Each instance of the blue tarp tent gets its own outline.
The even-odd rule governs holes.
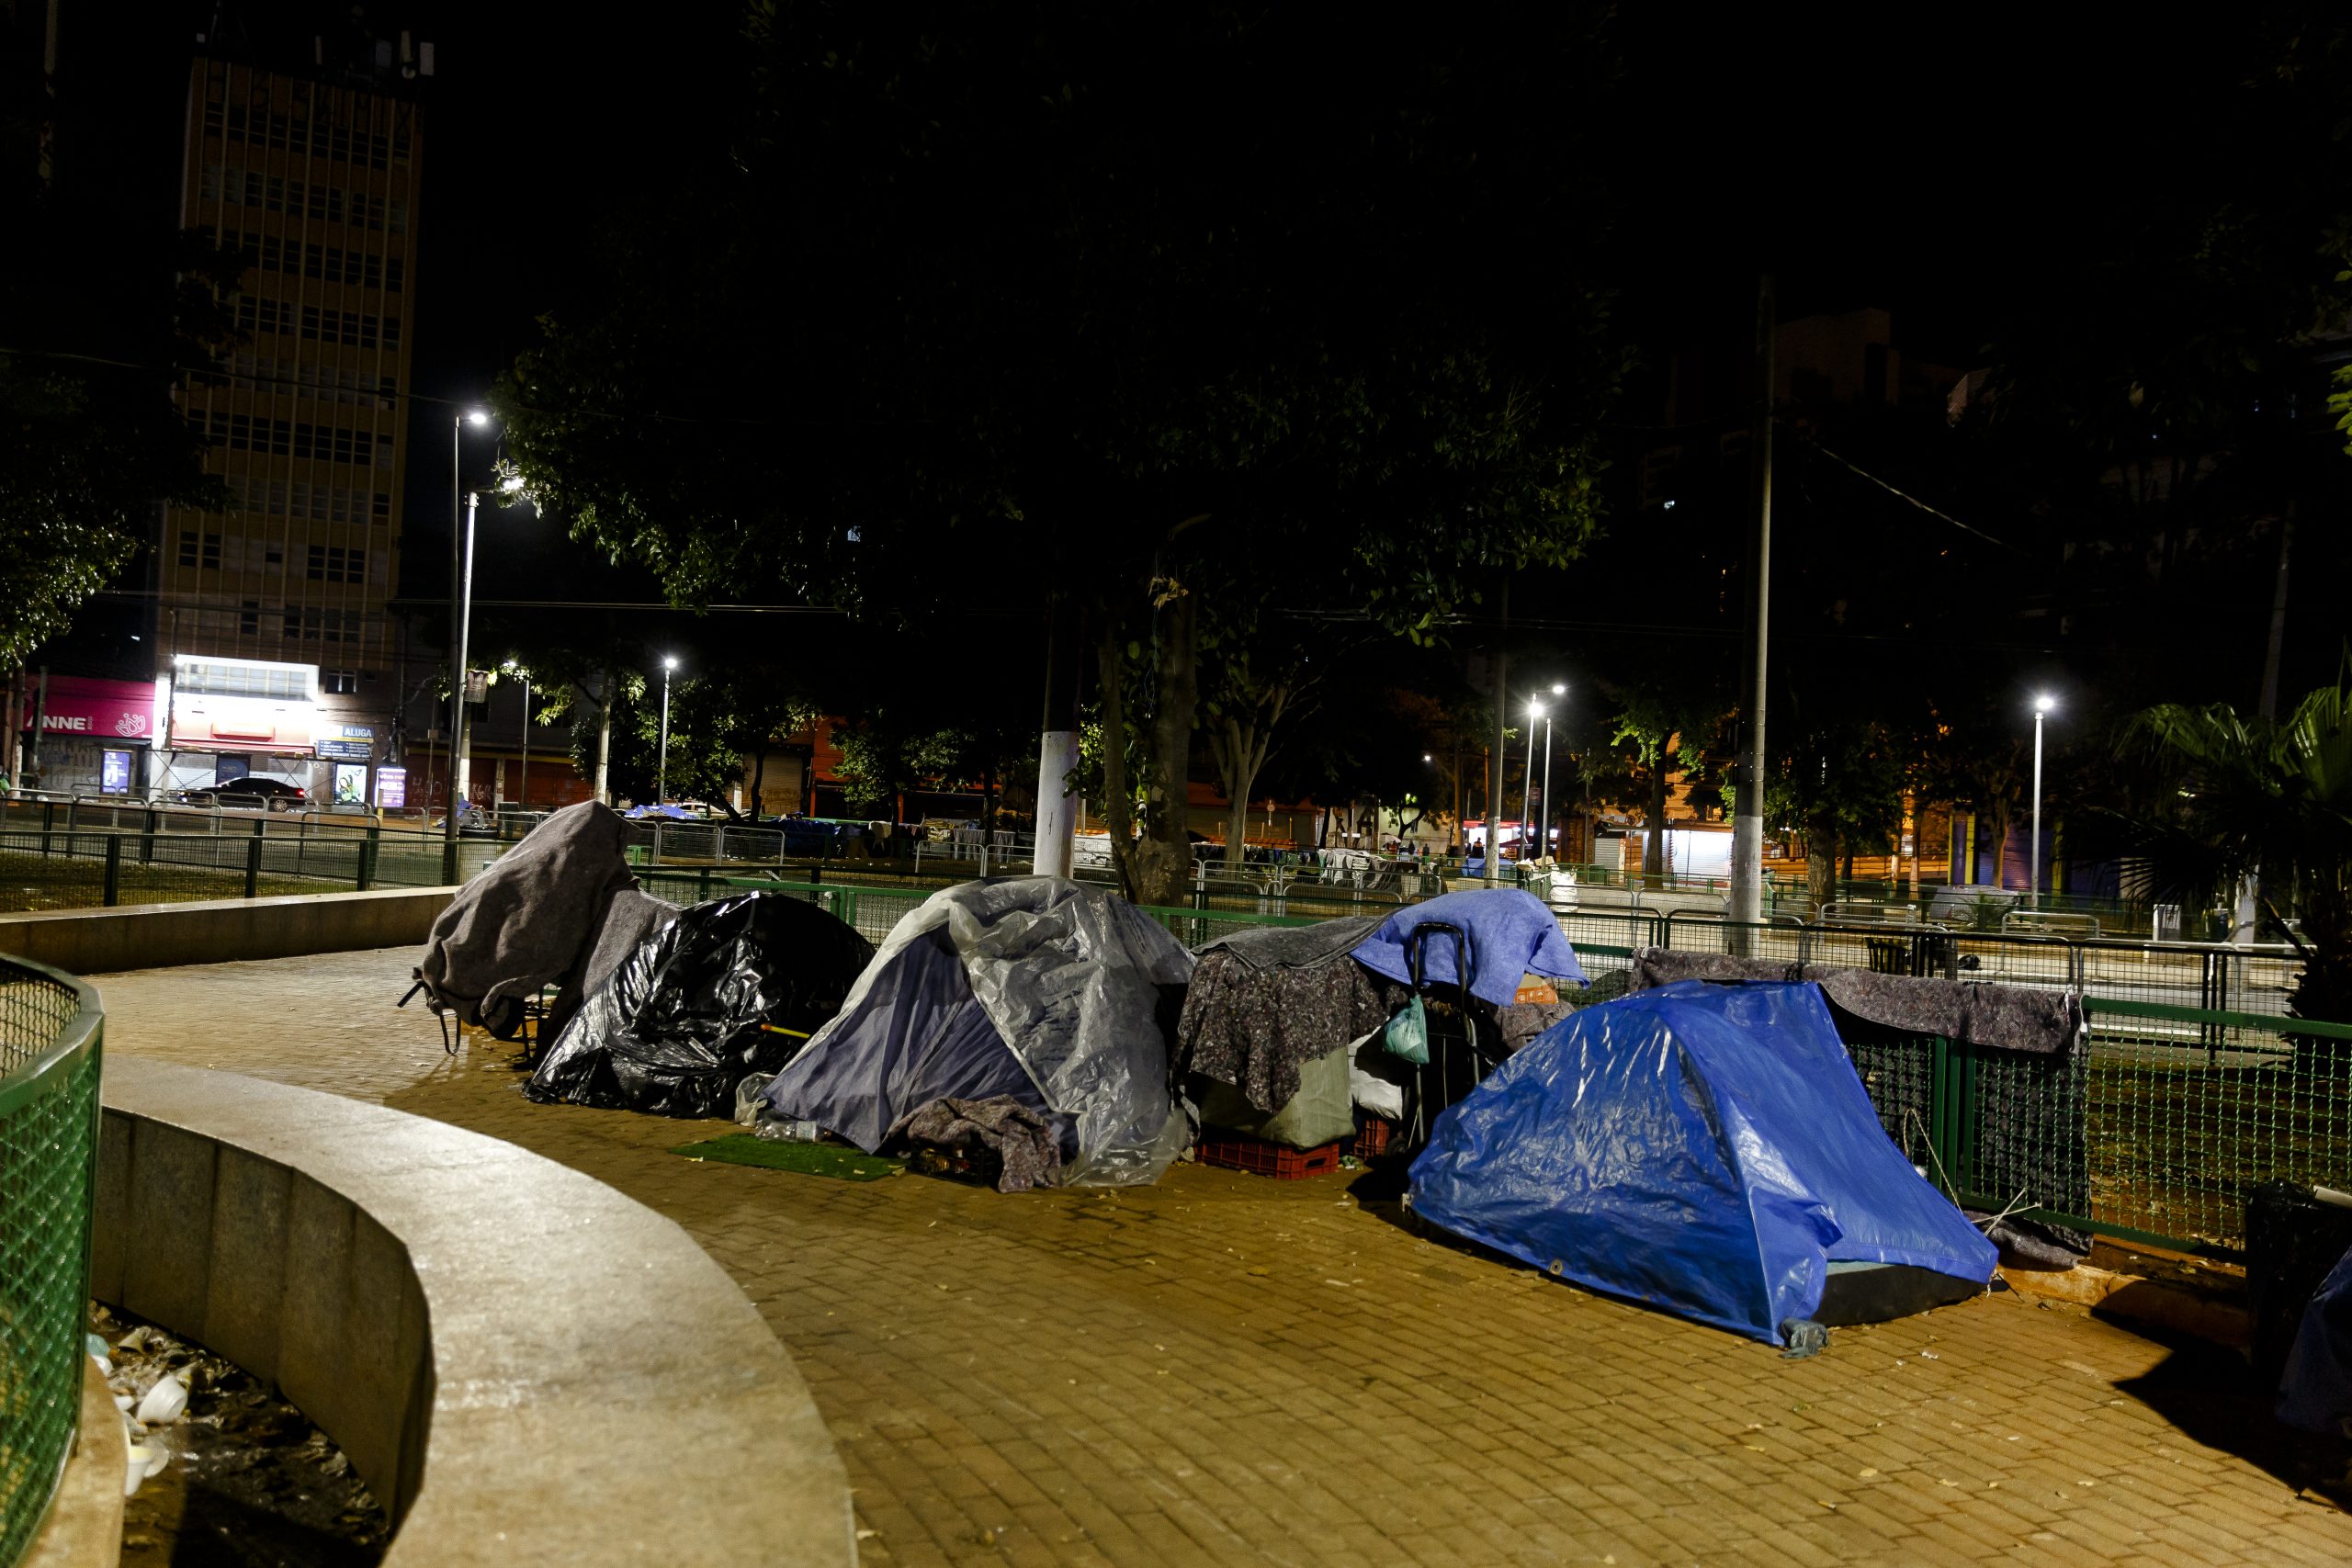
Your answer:
[[[1414,980],[1409,953],[1412,933],[1424,924],[1450,923],[1468,934],[1468,956],[1475,972],[1470,993],[1499,1008],[1513,1002],[1523,974],[1569,980],[1581,987],[1589,983],[1551,910],[1542,901],[1521,889],[1479,889],[1456,892],[1398,908],[1351,951],[1365,967],[1404,985]],[[1460,983],[1450,942],[1429,942],[1424,957],[1423,977],[1430,982]]]
[[[1411,1172],[1413,1210],[1427,1221],[1584,1284],[1773,1343],[1790,1321],[1819,1318],[1830,1277],[1859,1265],[1894,1265],[1919,1271],[1950,1300],[1990,1280],[1996,1252],[1958,1210],[1917,1174],[1883,1131],[1816,985],[1684,981],[1585,1010],[1550,1029],[1441,1118]],[[1894,1313],[1856,1312],[1847,1321]]]

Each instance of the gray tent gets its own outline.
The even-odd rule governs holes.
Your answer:
[[[1026,877],[969,883],[938,892],[898,923],[834,1018],[765,1089],[765,1116],[810,1122],[876,1152],[900,1121],[936,1100],[1010,1097],[1063,1129],[1068,1185],[1149,1184],[1180,1155],[1190,1136],[1186,1115],[1170,1089],[1169,1035],[1193,961],[1173,935],[1118,897],[1058,878]]]

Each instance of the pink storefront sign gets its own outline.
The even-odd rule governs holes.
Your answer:
[[[41,708],[41,730],[44,737],[113,741],[153,741],[155,691],[153,684],[87,678],[51,676],[48,680],[45,704]]]

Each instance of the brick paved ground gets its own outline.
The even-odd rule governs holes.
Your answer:
[[[394,951],[103,976],[108,1047],[351,1094],[498,1135],[592,1173],[679,1220],[732,1272],[797,1359],[849,1464],[869,1563],[1466,1565],[1574,1562],[2352,1562],[2352,1520],[2233,1450],[2289,1471],[2255,1404],[2216,1393],[2207,1362],[2082,1315],[1997,1296],[1887,1326],[1837,1331],[1826,1356],[1784,1362],[1770,1348],[1582,1292],[1479,1254],[1415,1237],[1351,1175],[1285,1184],[1183,1166],[1151,1190],[1001,1195],[910,1176],[865,1184],[684,1161],[663,1152],[721,1127],[525,1102],[505,1047],[481,1038],[445,1059],[429,1016],[391,1012],[413,955]]]

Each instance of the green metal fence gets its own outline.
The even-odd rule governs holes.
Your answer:
[[[2228,1257],[2242,1248],[2245,1194],[2267,1179],[2352,1188],[2352,1026],[2304,1022],[2285,1016],[2294,973],[2283,956],[2200,946],[1785,922],[1736,927],[1720,918],[1634,909],[1561,912],[1558,919],[1589,975],[1623,971],[1645,947],[1747,953],[1781,962],[1990,981],[2083,994],[2088,1038],[2072,1053],[2025,1054],[1849,1024],[1848,1047],[1888,1134],[1937,1183],[1971,1206],[2018,1211],[2128,1238]],[[682,903],[753,889],[810,899],[877,942],[933,889],[783,881],[705,867],[642,870],[647,890]],[[1250,927],[1315,924],[1317,916],[1227,908],[1146,908],[1189,948]]]
[[[14,959],[0,958],[0,1564],[17,1563],[40,1528],[78,1430],[99,1111],[101,1017],[95,990],[66,976]]]
[[[463,880],[492,862],[502,846],[490,840],[460,840],[452,876],[448,847],[437,837],[364,827],[329,831],[307,830],[288,821],[254,818],[248,829],[233,832],[148,831],[128,829],[0,829],[0,913],[316,893],[394,886],[433,886]]]

